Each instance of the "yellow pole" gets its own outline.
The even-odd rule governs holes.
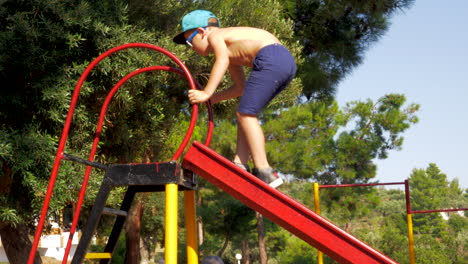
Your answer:
[[[195,195],[195,191],[191,190],[184,192],[185,210],[185,223],[186,229],[187,251],[187,260],[188,264],[198,264],[198,246],[197,239],[196,218]]]
[[[165,262],[167,264],[177,264],[177,239],[178,217],[177,215],[178,211],[178,184],[168,184],[164,187],[166,188],[165,197],[166,200],[165,203]]]
[[[410,264],[415,264],[415,259],[414,242],[413,231],[412,218],[412,214],[407,214],[407,220],[408,234],[409,248],[410,260]]]
[[[320,209],[319,192],[319,184],[317,183],[313,183],[314,198],[315,212],[320,215]],[[323,253],[319,250],[317,250],[317,258],[318,264],[323,264]]]

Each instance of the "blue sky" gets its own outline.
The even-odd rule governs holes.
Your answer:
[[[418,114],[420,121],[404,133],[405,140],[401,151],[390,151],[388,159],[376,161],[378,167],[377,178],[378,182],[399,182],[408,178],[414,168],[426,169],[429,163],[435,163],[450,180],[457,178],[462,188],[468,188],[468,1],[464,0],[441,1],[431,0],[417,0],[408,11],[396,13],[391,20],[391,24],[387,33],[366,52],[365,60],[337,87],[337,100],[341,106],[350,101],[370,99],[374,101],[388,93],[404,93],[409,103],[417,103],[422,106]]]

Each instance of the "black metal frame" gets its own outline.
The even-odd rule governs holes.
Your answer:
[[[83,231],[77,248],[73,257],[72,264],[78,264],[82,263],[91,240],[105,207],[106,202],[113,187],[120,186],[128,186],[127,190],[120,208],[119,212],[128,212],[134,199],[136,193],[141,192],[158,192],[165,191],[165,184],[177,183],[179,187],[179,191],[196,189],[196,178],[192,172],[182,170],[180,164],[174,161],[164,163],[132,164],[99,165],[93,164],[93,167],[107,168],[102,184]],[[123,213],[116,214],[116,219],[104,251],[106,253],[113,253],[127,216]],[[100,263],[109,263],[110,259],[101,259]],[[73,158],[69,158],[70,160],[79,161]]]

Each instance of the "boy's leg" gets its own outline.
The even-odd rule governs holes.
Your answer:
[[[252,171],[251,170],[248,164],[250,156],[250,152],[246,139],[242,130],[238,125],[237,134],[237,139],[236,154],[233,160],[234,164],[250,173]]]
[[[236,154],[234,159],[234,163],[239,164],[247,164],[249,160],[250,154],[249,147],[246,140],[245,136],[242,130],[238,124],[237,135],[237,139]]]
[[[245,140],[249,148],[255,167],[252,172],[256,176],[263,181],[270,185],[271,187],[276,188],[281,185],[283,181],[277,174],[269,165],[267,159],[265,148],[265,140],[263,132],[256,116],[244,114],[237,112],[238,124],[238,133],[245,135]]]
[[[261,127],[258,120],[257,115],[275,96],[283,90],[292,79],[296,70],[294,59],[284,46],[278,45],[270,45],[263,48],[257,53],[251,73],[245,85],[244,91],[240,101],[237,113],[238,126],[238,142],[237,157],[240,161],[245,155],[245,145],[247,145],[255,165],[253,174],[271,186],[275,188],[281,184],[282,180],[274,170],[269,165],[266,154],[265,145],[265,138]],[[245,139],[246,144],[239,139]]]
[[[239,137],[238,138],[238,150],[244,151],[243,147],[247,146],[250,151],[254,164],[256,168],[268,168],[269,166],[267,159],[265,148],[265,142],[264,135],[258,120],[257,116],[245,114],[237,112],[238,128],[238,135],[242,141],[239,141]],[[238,152],[237,155],[241,155],[246,152]]]

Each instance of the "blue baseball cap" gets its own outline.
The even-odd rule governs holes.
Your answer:
[[[173,41],[178,44],[185,44],[186,42],[184,35],[185,32],[189,30],[201,27],[207,27],[209,26],[220,27],[219,19],[211,12],[206,10],[196,10],[187,14],[183,17],[181,25],[183,32],[174,37]]]

